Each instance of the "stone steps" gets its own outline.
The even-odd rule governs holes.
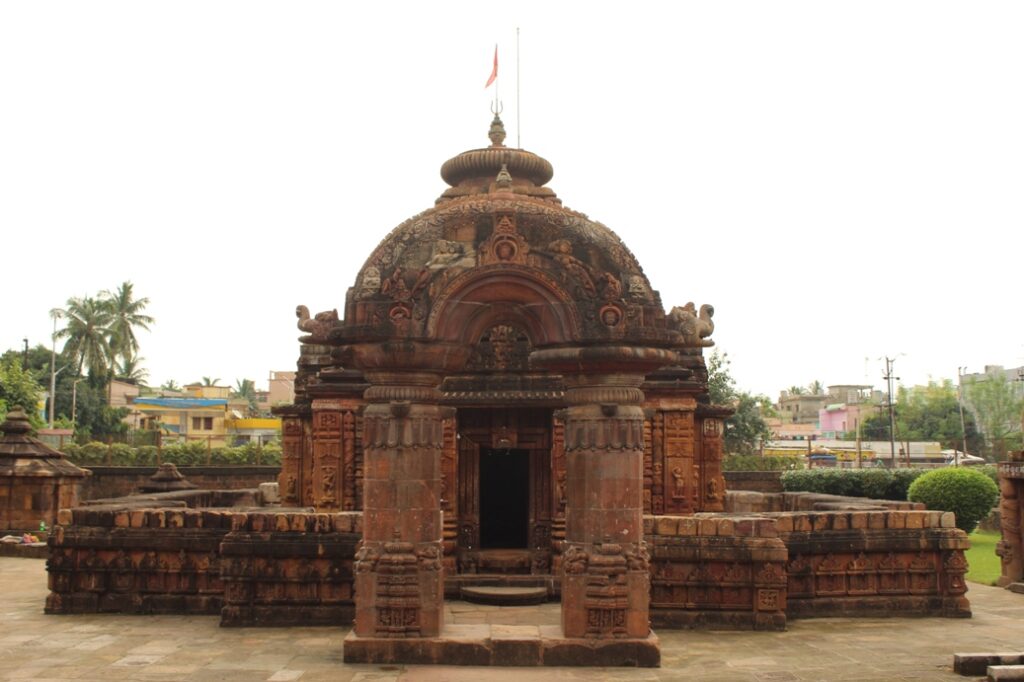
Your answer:
[[[973,676],[978,677],[987,674],[987,671],[993,668],[1014,667],[1024,667],[1024,653],[1015,652],[989,653],[962,653],[954,654],[954,661],[953,666],[954,672],[964,676]],[[1017,678],[1003,677],[1000,680],[1019,679],[1024,680],[1024,677]]]
[[[1024,665],[996,665],[987,667],[987,680],[990,682],[1001,682],[1024,681]]]
[[[460,591],[461,598],[468,602],[480,604],[503,606],[520,606],[542,604],[548,600],[548,589],[544,587],[512,587],[490,586],[463,586]]]

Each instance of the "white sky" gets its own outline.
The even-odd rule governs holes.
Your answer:
[[[958,365],[1024,364],[1020,294],[1024,190],[1024,2],[781,2],[621,3],[611,12],[594,3],[131,2],[0,3],[0,215],[6,312],[0,320],[0,350],[50,341],[49,309],[130,279],[158,322],[140,341],[152,382],[252,378],[265,387],[268,370],[293,369],[298,350],[294,306],[343,309],[345,292],[377,241],[402,220],[432,205],[445,186],[438,173],[442,161],[466,149],[485,146],[492,90],[484,91],[495,41],[500,43],[500,91],[512,145],[516,136],[515,27],[521,27],[521,145],[546,157],[556,167],[552,186],[567,205],[609,225],[632,248],[667,307],[691,301],[715,304],[718,347],[729,353],[739,387],[772,395],[794,383],[882,383],[879,356],[902,354],[895,368],[906,384],[955,375]]]

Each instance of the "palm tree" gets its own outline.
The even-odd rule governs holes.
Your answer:
[[[801,386],[794,386],[789,387],[788,391],[789,395],[795,396],[804,395],[806,394],[806,389]]]
[[[112,351],[109,339],[109,328],[112,318],[111,312],[103,301],[90,297],[79,298],[75,297],[68,300],[66,309],[61,311],[61,315],[67,322],[66,327],[56,332],[56,338],[67,338],[63,351],[71,358],[77,375],[81,375],[82,370],[86,368],[92,373],[98,376],[105,376],[111,364]]]
[[[201,385],[205,387],[211,387],[216,386],[220,379],[221,378],[214,378],[206,376],[202,376]]]
[[[104,290],[100,295],[103,304],[111,315],[109,326],[109,344],[114,357],[119,357],[127,361],[139,351],[139,345],[135,333],[136,328],[148,330],[154,319],[142,312],[149,302],[149,298],[134,299],[132,282],[125,281],[114,291]]]
[[[809,384],[808,388],[811,394],[816,396],[824,394],[824,386],[820,380],[815,380]]]
[[[236,385],[232,397],[244,399],[248,401],[250,411],[254,413],[257,409],[257,396],[254,381],[247,379],[236,380]]]
[[[181,392],[181,387],[176,384],[175,380],[171,379],[162,384],[160,388],[164,390],[170,391]]]
[[[145,381],[149,375],[147,371],[141,364],[144,359],[136,354],[126,357],[122,357],[121,362],[116,365],[118,378],[138,385],[145,386]]]

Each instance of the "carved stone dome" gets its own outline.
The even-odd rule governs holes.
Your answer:
[[[554,174],[550,162],[533,153],[503,146],[504,128],[496,116],[490,131],[492,146],[461,153],[443,164],[440,175],[450,186],[432,208],[402,223],[387,235],[366,261],[347,297],[345,319],[333,337],[343,343],[357,339],[401,337],[474,343],[493,324],[513,323],[526,330],[535,346],[620,340],[664,346],[679,345],[679,333],[667,328],[659,294],[653,291],[636,258],[612,230],[563,205],[546,184]]]

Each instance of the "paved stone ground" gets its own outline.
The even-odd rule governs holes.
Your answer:
[[[46,616],[41,612],[47,589],[43,560],[0,557],[0,680],[108,682],[115,680],[168,681],[371,682],[463,682],[543,680],[698,680],[760,682],[827,680],[965,680],[951,671],[953,652],[1024,651],[1024,596],[972,583],[969,594],[975,615],[973,619],[820,619],[791,621],[787,633],[661,631],[663,667],[659,669],[529,668],[503,669],[432,666],[355,666],[342,664],[342,641],[348,630],[338,627],[220,629],[217,617],[92,615]],[[448,602],[448,623],[551,624],[559,622],[558,604],[511,608]]]

